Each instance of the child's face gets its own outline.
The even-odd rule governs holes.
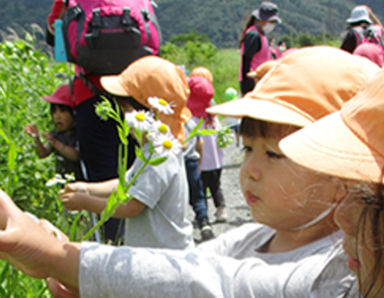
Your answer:
[[[365,195],[366,191],[355,191],[353,194],[349,194],[343,202],[338,207],[335,213],[335,220],[337,224],[345,233],[344,248],[348,256],[348,267],[358,275],[360,292],[366,297],[384,297],[384,256],[378,257],[377,253],[384,254],[384,239],[383,235],[384,221],[384,213],[378,205],[374,196],[370,198]],[[373,287],[368,295],[368,290],[373,284]],[[376,235],[379,239],[374,239]]]
[[[67,131],[73,128],[74,126],[74,118],[70,111],[63,109],[62,109],[58,106],[54,106],[52,112],[52,118],[55,125],[59,131]]]
[[[245,153],[243,162],[240,172],[240,181],[243,194],[247,202],[251,209],[254,219],[258,222],[263,223],[277,230],[291,230],[299,227],[309,222],[331,206],[335,198],[337,187],[332,181],[330,177],[317,174],[302,167],[294,163],[284,156],[279,149],[278,144],[281,138],[277,136],[264,136],[251,137],[243,136],[243,141]]]

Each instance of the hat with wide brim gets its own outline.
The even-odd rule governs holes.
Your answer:
[[[313,170],[323,173],[344,178],[372,182],[383,183],[384,156],[384,71],[381,71],[375,79],[367,84],[355,97],[345,104],[341,111],[331,114],[283,139],[279,145],[285,155],[297,163]]]
[[[47,96],[43,96],[42,99],[53,104],[67,105],[73,108],[74,106],[74,101],[72,95],[71,89],[69,84],[67,84],[61,86],[55,90],[52,94]]]
[[[158,97],[170,103],[175,113],[168,115],[160,113],[159,118],[161,121],[170,126],[172,132],[179,140],[183,140],[185,136],[184,131],[184,123],[190,119],[192,115],[190,111],[186,106],[188,98],[190,92],[186,78],[182,71],[178,66],[167,60],[156,56],[145,56],[131,63],[124,71],[117,75],[112,75],[102,76],[100,79],[101,84],[106,91],[112,94],[124,97],[131,96],[141,104],[153,110],[148,101],[148,97]]]
[[[366,7],[362,6],[356,6],[356,7],[352,9],[350,17],[346,20],[348,24],[358,23],[363,21],[368,23],[369,24],[373,23],[372,22],[369,16],[369,13]]]
[[[268,21],[274,21],[280,24],[281,20],[278,14],[279,10],[277,5],[271,2],[265,1],[261,3],[260,7],[252,12],[252,16],[256,18],[257,20]]]
[[[303,127],[327,115],[340,109],[343,104],[357,93],[367,80],[373,77],[380,69],[376,64],[364,58],[353,55],[337,48],[324,46],[316,46],[297,50],[279,60],[276,64],[256,85],[255,89],[240,99],[213,106],[207,109],[208,113],[238,118],[247,117],[264,121]]]

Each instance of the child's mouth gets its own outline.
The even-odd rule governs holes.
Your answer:
[[[261,199],[258,197],[253,195],[251,192],[247,191],[245,194],[246,201],[248,205],[254,204],[258,202]]]

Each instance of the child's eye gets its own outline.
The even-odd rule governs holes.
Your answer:
[[[252,147],[250,146],[246,146],[244,145],[241,150],[243,152],[247,153],[252,151]]]
[[[278,159],[285,158],[285,155],[281,154],[268,150],[267,149],[266,153],[268,157],[274,159]]]

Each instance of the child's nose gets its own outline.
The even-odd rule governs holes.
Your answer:
[[[260,163],[258,162],[256,154],[253,154],[253,155],[246,157],[243,162],[241,168],[241,170],[247,177],[252,179],[256,181],[260,180],[262,176],[260,165]]]

